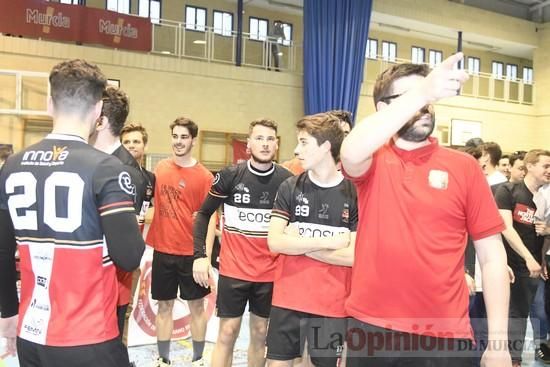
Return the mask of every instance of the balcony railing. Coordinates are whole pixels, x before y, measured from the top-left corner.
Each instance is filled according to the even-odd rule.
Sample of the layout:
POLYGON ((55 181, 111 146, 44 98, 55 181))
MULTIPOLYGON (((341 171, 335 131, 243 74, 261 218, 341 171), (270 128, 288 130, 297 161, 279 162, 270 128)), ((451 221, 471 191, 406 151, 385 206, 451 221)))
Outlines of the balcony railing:
MULTIPOLYGON (((461 95, 469 97, 527 105, 531 105, 534 103, 535 87, 533 82, 520 79, 495 78, 492 74, 479 72, 481 73, 470 74, 470 78, 463 86, 461 90, 461 95)), ((367 93, 371 93, 377 76, 383 71, 395 63, 410 62, 410 60, 402 59, 397 59, 393 62, 383 60, 381 55, 377 55, 377 59, 367 59, 365 65, 364 83, 366 83, 367 93)))
MULTIPOLYGON (((161 20, 160 24, 153 24, 153 38, 152 52, 171 56, 203 60, 210 62, 236 64, 236 45, 238 34, 233 31, 222 34, 222 30, 216 30, 212 27, 191 25, 181 22, 166 20, 161 20)), ((246 66, 266 69, 278 69, 284 71, 302 73, 302 45, 289 40, 279 41, 275 38, 268 37, 264 40, 253 39, 249 33, 242 33, 241 64, 246 66), (279 60, 279 67, 276 68, 276 56, 279 60)))

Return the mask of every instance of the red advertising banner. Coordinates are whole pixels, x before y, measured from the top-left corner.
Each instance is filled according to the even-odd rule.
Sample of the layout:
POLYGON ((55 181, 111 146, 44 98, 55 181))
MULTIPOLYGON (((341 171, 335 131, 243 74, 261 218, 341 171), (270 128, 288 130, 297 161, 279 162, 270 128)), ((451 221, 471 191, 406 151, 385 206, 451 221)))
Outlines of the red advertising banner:
POLYGON ((108 47, 150 52, 152 43, 152 26, 149 19, 140 17, 127 15, 100 9, 82 6, 62 4, 39 0, 0 0, 0 32, 2 33, 33 38, 39 38, 88 44, 100 44, 108 47))
POLYGON ((237 164, 242 162, 248 160, 250 156, 250 154, 247 147, 247 143, 248 142, 235 139, 232 140, 233 156, 233 164, 237 164))

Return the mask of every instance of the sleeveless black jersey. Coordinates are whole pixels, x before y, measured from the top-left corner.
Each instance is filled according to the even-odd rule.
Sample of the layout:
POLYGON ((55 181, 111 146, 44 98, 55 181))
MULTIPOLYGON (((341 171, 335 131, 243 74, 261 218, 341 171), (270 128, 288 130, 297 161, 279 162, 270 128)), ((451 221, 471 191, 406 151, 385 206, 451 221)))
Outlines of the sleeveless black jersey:
POLYGON ((133 212, 132 187, 131 179, 118 159, 92 148, 81 138, 70 135, 49 134, 47 138, 11 157, 4 166, 0 174, 0 209, 9 211, 20 254, 22 287, 19 314, 19 337, 43 345, 61 346, 80 345, 98 343, 115 338, 118 334, 115 311, 117 292, 115 268, 109 257, 100 218, 118 212, 133 212))
MULTIPOLYGON (((273 217, 281 218, 298 227, 300 236, 311 238, 331 237, 344 232, 356 232, 358 220, 357 193, 352 182, 342 177, 342 181, 336 185, 326 187, 316 183, 310 177, 310 173, 306 171, 298 176, 293 176, 282 183, 278 191, 272 213, 273 217)), ((351 274, 351 267, 329 264, 311 258, 306 255, 287 255, 281 254, 278 262, 272 303, 276 306, 323 316, 345 317, 345 301, 349 293, 351 274)))
POLYGON ((267 243, 267 235, 271 213, 275 197, 280 184, 286 179, 292 175, 288 170, 276 164, 268 172, 260 172, 252 168, 249 161, 240 164, 225 168, 216 175, 209 195, 219 198, 224 199, 223 214, 223 224, 222 243, 220 255, 220 274, 237 279, 258 282, 272 282, 274 277, 276 255, 269 251, 267 243))

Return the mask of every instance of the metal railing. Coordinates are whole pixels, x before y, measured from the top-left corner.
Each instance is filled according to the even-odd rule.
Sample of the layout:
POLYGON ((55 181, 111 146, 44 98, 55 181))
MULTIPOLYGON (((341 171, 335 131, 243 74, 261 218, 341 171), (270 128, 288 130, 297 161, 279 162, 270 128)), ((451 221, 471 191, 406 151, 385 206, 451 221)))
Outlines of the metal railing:
MULTIPOLYGON (((535 101, 535 87, 534 82, 516 78, 510 79, 505 76, 498 78, 489 73, 470 73, 470 78, 463 86, 460 93, 463 96, 526 105, 532 105, 535 101)), ((395 62, 382 59, 382 55, 377 55, 377 59, 366 59, 364 75, 364 82, 369 93, 373 87, 377 76, 393 64, 405 62, 412 62, 409 60, 396 58, 395 62)))
MULTIPOLYGON (((238 34, 234 31, 228 32, 208 26, 198 26, 181 22, 166 20, 161 20, 159 24, 153 24, 152 45, 152 53, 167 55, 183 58, 197 59, 211 62, 236 64, 236 46, 238 34)), ((242 42, 241 65, 265 69, 277 69, 290 72, 302 73, 302 45, 289 40, 283 40, 272 37, 265 37, 265 39, 256 39, 249 33, 242 33, 242 42), (276 59, 279 64, 276 68, 276 59)))

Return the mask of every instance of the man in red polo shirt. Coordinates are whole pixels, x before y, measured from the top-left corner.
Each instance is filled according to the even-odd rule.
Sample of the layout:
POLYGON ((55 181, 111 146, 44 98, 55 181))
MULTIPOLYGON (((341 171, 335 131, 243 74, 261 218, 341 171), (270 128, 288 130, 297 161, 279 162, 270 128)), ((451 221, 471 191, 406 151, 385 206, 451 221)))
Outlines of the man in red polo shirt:
POLYGON ((480 261, 484 283, 491 284, 484 292, 489 324, 489 344, 482 361, 483 366, 510 367, 511 362, 507 347, 507 325, 509 294, 509 282, 506 266, 506 255, 500 234, 504 227, 487 182, 477 162, 468 155, 439 146, 437 140, 430 137, 434 127, 433 103, 443 98, 454 96, 468 77, 465 71, 453 68, 463 57, 461 52, 448 58, 430 73, 426 66, 410 64, 394 65, 378 77, 373 93, 377 111, 355 127, 344 141, 341 152, 342 163, 347 176, 354 180, 358 193, 359 219, 351 291, 345 307, 352 318, 348 332, 348 366, 467 366, 470 362, 468 347, 472 336, 468 314, 468 293, 463 270, 467 234, 472 237, 480 261))

